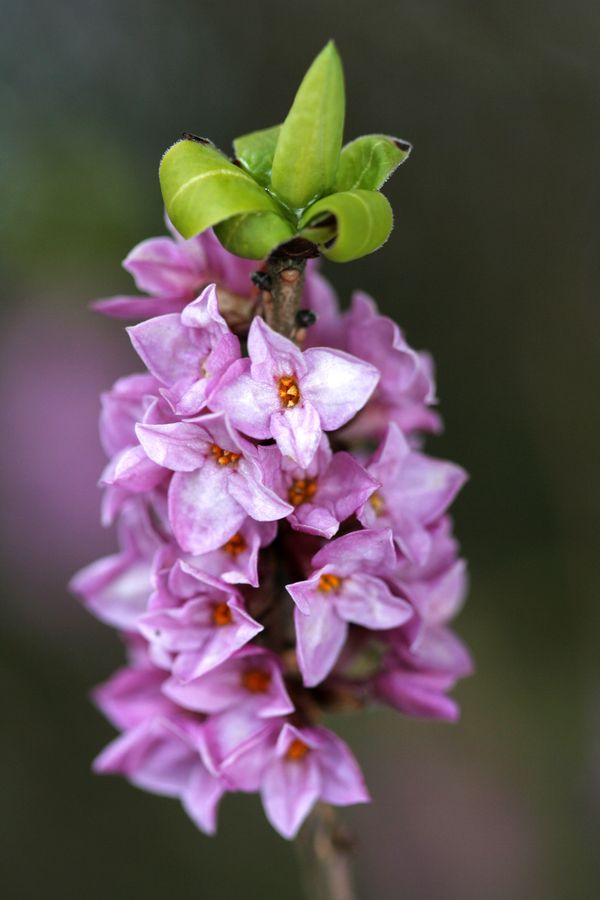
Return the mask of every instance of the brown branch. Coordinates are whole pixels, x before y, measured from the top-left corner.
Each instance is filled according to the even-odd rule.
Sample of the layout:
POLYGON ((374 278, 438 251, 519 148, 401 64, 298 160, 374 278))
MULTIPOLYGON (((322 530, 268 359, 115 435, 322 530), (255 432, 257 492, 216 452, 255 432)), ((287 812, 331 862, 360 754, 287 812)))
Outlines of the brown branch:
POLYGON ((305 893, 307 900, 358 900, 353 883, 351 854, 354 846, 354 842, 350 832, 338 817, 336 812, 330 805, 318 803, 307 818, 296 842, 305 893))
POLYGON ((289 338, 294 338, 298 329, 296 315, 300 306, 304 283, 306 260, 319 254, 314 244, 301 238, 296 238, 275 250, 267 260, 266 269, 267 283, 263 292, 263 313, 266 321, 274 330, 289 338))

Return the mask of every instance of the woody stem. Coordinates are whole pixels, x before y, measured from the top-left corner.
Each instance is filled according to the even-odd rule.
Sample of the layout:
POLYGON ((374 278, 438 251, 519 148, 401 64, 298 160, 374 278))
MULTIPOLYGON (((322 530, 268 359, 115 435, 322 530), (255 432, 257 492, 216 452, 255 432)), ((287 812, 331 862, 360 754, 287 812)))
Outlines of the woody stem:
POLYGON ((330 805, 319 803, 314 808, 307 819, 296 842, 306 900, 357 900, 353 883, 351 854, 353 842, 350 833, 338 817, 336 812, 330 805))
POLYGON ((288 338, 293 338, 297 330, 296 315, 299 309, 303 291, 305 271, 307 259, 319 255, 316 247, 311 243, 301 238, 296 238, 275 250, 268 259, 266 266, 267 284, 263 290, 263 313, 266 321, 274 330, 288 338))

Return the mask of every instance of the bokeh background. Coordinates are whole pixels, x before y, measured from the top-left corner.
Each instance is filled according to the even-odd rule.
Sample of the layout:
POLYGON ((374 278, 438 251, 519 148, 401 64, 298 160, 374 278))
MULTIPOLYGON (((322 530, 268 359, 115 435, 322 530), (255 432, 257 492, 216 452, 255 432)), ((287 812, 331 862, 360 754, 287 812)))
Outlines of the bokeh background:
POLYGON ((472 590, 457 627, 475 653, 478 673, 458 688, 464 716, 456 727, 415 721, 378 711, 334 724, 352 744, 367 774, 375 803, 347 814, 361 836, 358 873, 363 900, 572 900, 600 897, 600 676, 598 668, 598 440, 600 64, 600 8, 595 1, 423 0, 312 2, 165 0, 2 0, 0 39, 0 255, 2 259, 0 537, 2 586, 1 891, 8 900, 196 900, 299 900, 293 849, 270 830, 255 798, 227 798, 217 840, 198 834, 175 802, 146 795, 117 780, 92 777, 89 762, 113 733, 87 700, 88 690, 121 663, 123 653, 114 634, 87 615, 65 591, 72 571, 113 547, 114 537, 99 528, 96 480, 103 462, 97 438, 98 393, 136 365, 121 326, 89 313, 88 300, 132 288, 119 262, 138 240, 164 231, 156 171, 161 152, 185 129, 209 136, 225 149, 236 134, 280 121, 307 64, 330 36, 335 37, 345 60, 348 96, 347 137, 378 130, 412 140, 415 153, 385 189, 396 211, 396 229, 381 252, 348 266, 325 267, 345 303, 354 287, 366 288, 402 324, 412 344, 434 352, 446 434, 429 442, 429 451, 462 462, 473 478, 456 505, 457 530, 471 565, 472 590))

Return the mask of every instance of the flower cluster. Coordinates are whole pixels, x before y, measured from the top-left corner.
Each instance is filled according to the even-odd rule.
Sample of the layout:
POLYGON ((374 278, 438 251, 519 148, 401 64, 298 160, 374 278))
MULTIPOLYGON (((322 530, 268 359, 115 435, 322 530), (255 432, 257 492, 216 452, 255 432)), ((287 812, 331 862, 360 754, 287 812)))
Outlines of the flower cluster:
POLYGON ((273 331, 259 314, 250 275, 256 264, 227 254, 210 231, 185 242, 176 235, 140 243, 124 262, 147 297, 117 297, 98 303, 107 314, 138 320, 127 332, 147 371, 120 379, 102 399, 101 440, 110 459, 102 475, 104 522, 117 523, 120 551, 83 569, 72 584, 94 615, 123 633, 129 663, 94 693, 97 705, 121 733, 95 761, 97 772, 119 773, 146 790, 178 798, 202 831, 214 832, 218 802, 226 791, 260 792, 269 821, 284 837, 292 838, 317 799, 340 806, 369 800, 358 764, 344 742, 319 723, 321 713, 382 701, 407 715, 454 720, 459 711, 447 692, 472 668, 469 654, 447 625, 462 603, 466 578, 446 511, 467 477, 461 467, 426 456, 419 448, 423 432, 439 430, 431 360, 410 348, 396 324, 379 314, 371 298, 357 293, 348 312, 340 313, 331 287, 309 263, 302 304, 316 314, 316 322, 294 342, 273 331))

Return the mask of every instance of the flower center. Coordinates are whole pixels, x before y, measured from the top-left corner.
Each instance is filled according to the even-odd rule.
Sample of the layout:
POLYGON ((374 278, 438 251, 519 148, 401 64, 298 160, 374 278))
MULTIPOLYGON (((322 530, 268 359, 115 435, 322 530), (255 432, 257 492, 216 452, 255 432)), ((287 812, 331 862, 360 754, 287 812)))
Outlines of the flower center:
POLYGON ((281 403, 284 408, 291 408, 297 405, 300 399, 300 391, 296 380, 294 376, 282 376, 279 380, 278 391, 281 403))
POLYGON ((332 573, 326 573, 321 575, 319 579, 318 590, 324 593, 336 592, 340 587, 342 583, 342 578, 332 573))
POLYGON ((219 465, 224 466, 236 463, 241 458, 242 454, 224 450, 216 444, 211 445, 211 453, 219 465))
POLYGON ((221 602, 214 605, 212 615, 213 624, 218 627, 226 626, 232 623, 232 613, 230 608, 226 602, 221 602))
POLYGON ((301 739, 295 738, 290 745, 285 755, 286 759, 290 761, 301 761, 309 751, 309 748, 301 739))
POLYGON ((379 516, 383 514, 385 510, 385 502, 382 496, 379 491, 375 491, 369 498, 369 502, 375 514, 375 515, 379 516))
POLYGON ((266 693, 269 688, 271 681, 271 677, 269 673, 261 670, 251 670, 246 672, 242 676, 242 684, 245 689, 252 693, 266 693))
POLYGON ((317 488, 317 479, 294 479, 288 491, 288 499, 289 503, 296 507, 306 502, 312 498, 316 492, 317 488))
POLYGON ((223 546, 222 549, 227 553, 233 557, 236 557, 242 553, 247 549, 247 544, 243 536, 238 532, 233 535, 223 546))

